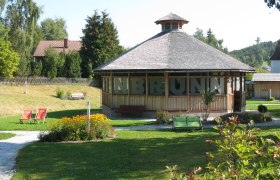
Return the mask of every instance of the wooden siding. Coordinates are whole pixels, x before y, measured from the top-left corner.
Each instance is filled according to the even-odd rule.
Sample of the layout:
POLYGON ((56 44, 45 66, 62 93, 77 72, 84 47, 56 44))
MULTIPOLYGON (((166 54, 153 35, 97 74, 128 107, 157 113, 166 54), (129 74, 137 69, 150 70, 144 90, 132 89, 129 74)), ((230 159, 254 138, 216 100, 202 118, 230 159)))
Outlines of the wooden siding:
POLYGON ((254 88, 255 98, 262 98, 264 99, 269 98, 269 92, 271 88, 271 96, 275 97, 276 98, 280 98, 280 82, 255 82, 254 88))
MULTIPOLYGON (((176 111, 200 112, 204 110, 204 105, 202 101, 202 97, 198 95, 194 96, 170 96, 167 98, 164 96, 149 96, 149 97, 137 95, 113 95, 113 96, 109 93, 104 93, 103 91, 102 102, 103 104, 114 109, 119 107, 121 105, 144 105, 147 110, 155 111, 161 109, 161 110, 176 111)), ((215 98, 215 102, 211 103, 210 108, 213 111, 232 111, 233 101, 233 95, 217 95, 215 98)))

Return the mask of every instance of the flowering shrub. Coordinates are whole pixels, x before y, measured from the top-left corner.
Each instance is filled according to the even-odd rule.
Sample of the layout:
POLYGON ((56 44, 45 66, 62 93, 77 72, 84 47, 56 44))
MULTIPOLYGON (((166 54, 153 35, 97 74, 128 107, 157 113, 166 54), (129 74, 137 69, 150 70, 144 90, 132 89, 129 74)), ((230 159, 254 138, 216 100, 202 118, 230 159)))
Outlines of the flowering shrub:
POLYGON ((59 141, 71 141, 84 140, 101 139, 109 137, 111 137, 114 135, 114 131, 112 127, 109 123, 110 119, 108 119, 105 115, 101 114, 94 114, 90 116, 90 131, 87 130, 87 116, 80 116, 78 115, 71 118, 67 117, 65 117, 60 120, 56 121, 52 124, 50 132, 46 134, 40 134, 39 139, 42 141, 58 142, 59 141))
MULTIPOLYGON (((280 179, 280 135, 276 133, 273 139, 265 139, 265 138, 256 136, 256 132, 261 130, 251 127, 254 123, 252 120, 249 124, 250 129, 245 126, 247 125, 242 125, 237 117, 232 117, 226 122, 222 122, 214 129, 218 130, 222 137, 216 140, 208 140, 206 141, 209 145, 217 147, 217 152, 213 153, 207 152, 205 154, 207 165, 206 167, 207 171, 199 175, 198 178, 207 179, 280 179)), ((202 168, 198 167, 194 168, 190 173, 186 174, 178 172, 177 165, 172 167, 167 167, 169 171, 169 177, 173 177, 170 179, 194 179, 202 168)))

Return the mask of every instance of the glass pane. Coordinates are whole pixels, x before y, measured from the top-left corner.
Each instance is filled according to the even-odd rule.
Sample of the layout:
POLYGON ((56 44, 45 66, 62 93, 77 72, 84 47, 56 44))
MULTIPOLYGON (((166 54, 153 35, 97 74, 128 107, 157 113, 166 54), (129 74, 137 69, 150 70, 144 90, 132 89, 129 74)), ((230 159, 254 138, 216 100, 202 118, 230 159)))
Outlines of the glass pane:
POLYGON ((190 81, 190 94, 202 94, 205 90, 205 78, 191 78, 190 81))
POLYGON ((145 87, 145 78, 143 77, 131 77, 130 80, 130 94, 135 95, 142 95, 146 94, 145 91, 146 87, 145 89, 146 85, 145 87))
POLYGON ((186 79, 184 78, 170 78, 169 81, 169 95, 176 95, 174 96, 186 95, 186 79))
POLYGON ((164 79, 162 78, 153 78, 149 79, 149 94, 152 95, 165 95, 164 86, 164 79))
POLYGON ((128 78, 126 77, 115 77, 113 78, 114 80, 114 93, 117 94, 128 94, 128 78))

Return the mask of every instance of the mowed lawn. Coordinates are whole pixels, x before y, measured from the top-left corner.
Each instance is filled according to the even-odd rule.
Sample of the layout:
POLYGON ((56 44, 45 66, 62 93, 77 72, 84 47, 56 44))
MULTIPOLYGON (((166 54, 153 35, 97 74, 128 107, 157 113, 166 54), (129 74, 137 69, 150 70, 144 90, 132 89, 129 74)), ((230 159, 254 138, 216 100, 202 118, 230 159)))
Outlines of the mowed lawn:
MULTIPOLYGON (((166 166, 178 165, 180 170, 187 173, 194 167, 200 166, 205 167, 205 158, 204 154, 208 151, 215 152, 215 147, 206 144, 204 140, 211 139, 215 139, 219 138, 218 133, 211 129, 206 129, 202 131, 189 132, 191 131, 175 132, 168 130, 132 131, 118 131, 116 139, 106 140, 99 140, 94 142, 78 143, 45 143, 39 142, 29 145, 20 152, 17 158, 17 169, 13 180, 30 179, 104 179, 108 180, 123 179, 166 179, 167 172, 166 166)), ((280 133, 280 127, 266 127, 258 134, 267 138, 271 138, 276 133, 280 133)))
POLYGON ((14 137, 15 135, 16 134, 8 133, 0 133, 0 140, 8 139, 14 137))
POLYGON ((203 166, 205 163, 204 153, 212 148, 206 145, 205 140, 209 138, 216 138, 218 134, 210 130, 191 132, 176 132, 159 130, 157 131, 118 131, 116 139, 108 140, 100 140, 95 142, 79 143, 34 143, 21 150, 17 159, 17 170, 13 180, 26 179, 113 179, 164 179, 166 175, 166 166, 175 165, 180 166, 182 171, 188 171, 195 166, 203 166))
POLYGON ((258 105, 263 104, 267 106, 269 112, 271 112, 273 117, 279 117, 280 119, 280 101, 278 100, 271 101, 259 100, 246 100, 246 110, 256 110, 258 109, 258 105))
POLYGON ((87 100, 90 99, 91 104, 91 108, 100 108, 101 104, 100 99, 101 101, 101 94, 100 89, 93 87, 85 85, 41 85, 35 86, 27 85, 27 94, 25 94, 25 86, 6 86, 0 85, 0 117, 11 115, 21 115, 24 109, 32 109, 36 113, 37 108, 42 107, 47 107, 49 112, 56 111, 60 111, 78 109, 87 109, 87 100), (78 92, 82 93, 86 93, 86 100, 62 100, 56 97, 56 88, 59 88, 65 92, 73 93, 78 92))

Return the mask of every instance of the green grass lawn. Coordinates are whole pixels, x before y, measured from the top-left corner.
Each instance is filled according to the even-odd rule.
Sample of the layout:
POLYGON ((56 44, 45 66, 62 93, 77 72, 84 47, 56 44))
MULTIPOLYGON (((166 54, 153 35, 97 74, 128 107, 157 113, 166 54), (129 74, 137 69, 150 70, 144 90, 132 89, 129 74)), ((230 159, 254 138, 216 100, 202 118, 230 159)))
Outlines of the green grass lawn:
POLYGON ((213 138, 217 137, 217 133, 215 133, 211 130, 206 130, 203 132, 199 131, 195 132, 150 131, 121 131, 117 132, 117 138, 112 140, 101 140, 96 142, 80 143, 76 144, 70 143, 35 143, 28 146, 22 150, 17 158, 17 170, 13 180, 22 179, 109 179, 164 179, 166 171, 166 165, 177 165, 181 167, 183 171, 189 171, 192 167, 200 165, 201 166, 205 164, 204 153, 212 148, 205 145, 205 140, 209 138, 213 138))
MULTIPOLYGON (((24 179, 106 179, 110 180, 121 179, 165 179, 166 173, 166 166, 178 165, 181 171, 188 172, 195 166, 205 166, 205 160, 204 153, 207 151, 216 151, 213 146, 206 145, 205 140, 219 138, 218 133, 211 129, 207 129, 202 132, 201 131, 191 132, 174 132, 167 130, 139 131, 117 131, 117 139, 107 140, 100 140, 95 142, 77 143, 34 143, 21 150, 17 159, 17 170, 13 180, 24 179)), ((265 127, 259 135, 269 137, 275 133, 280 133, 280 127, 265 127)))
POLYGON ((14 137, 15 135, 16 134, 8 133, 0 133, 0 140, 8 139, 14 137))
MULTIPOLYGON (((47 114, 48 118, 46 120, 45 124, 41 123, 33 123, 29 124, 29 121, 24 121, 24 124, 20 124, 19 121, 20 116, 8 116, 0 117, 0 130, 25 130, 44 131, 49 130, 52 123, 52 122, 60 119, 63 117, 71 117, 77 115, 86 114, 86 109, 78 109, 76 110, 66 110, 62 111, 48 112, 47 114)), ((110 120, 111 125, 115 127, 126 126, 133 126, 146 125, 153 124, 155 123, 150 121, 136 120, 119 120, 115 119, 111 121, 110 120)), ((97 109, 92 109, 92 111, 95 111, 99 109, 97 109)), ((35 115, 34 113, 32 117, 36 116, 35 115)))
POLYGON ((258 105, 263 104, 265 104, 267 107, 269 112, 271 112, 273 117, 280 117, 280 102, 279 100, 271 101, 252 100, 246 100, 246 110, 256 110, 258 109, 258 105))

